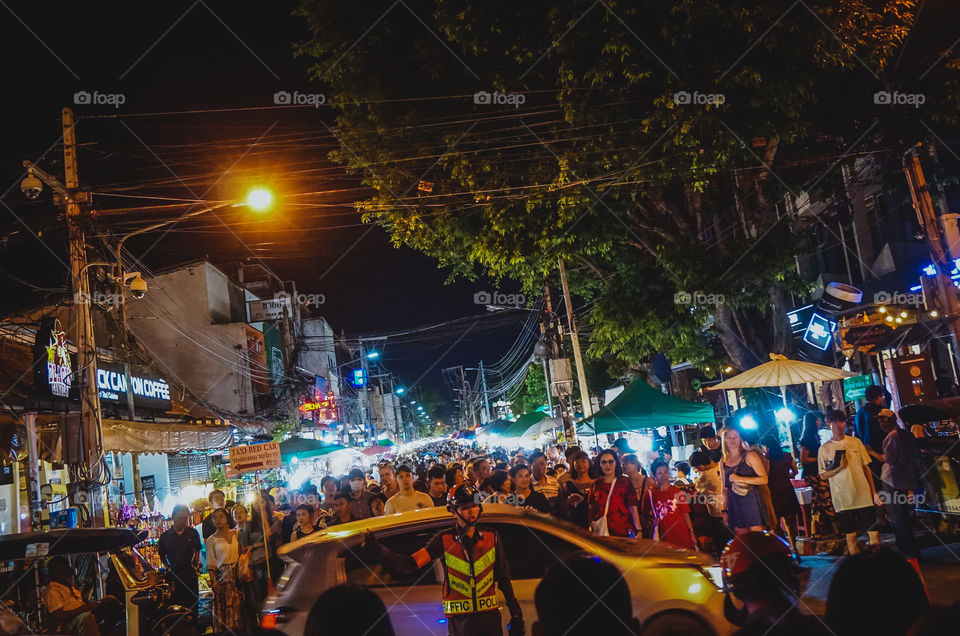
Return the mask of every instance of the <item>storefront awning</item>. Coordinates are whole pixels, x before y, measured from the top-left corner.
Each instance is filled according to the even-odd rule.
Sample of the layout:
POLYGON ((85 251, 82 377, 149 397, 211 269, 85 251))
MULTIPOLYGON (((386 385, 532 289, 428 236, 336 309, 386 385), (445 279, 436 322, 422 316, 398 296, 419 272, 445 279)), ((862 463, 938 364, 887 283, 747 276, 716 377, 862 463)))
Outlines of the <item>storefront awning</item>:
POLYGON ((232 426, 205 426, 170 423, 150 423, 119 420, 103 420, 104 451, 152 453, 169 453, 223 449, 231 445, 232 438, 232 426))

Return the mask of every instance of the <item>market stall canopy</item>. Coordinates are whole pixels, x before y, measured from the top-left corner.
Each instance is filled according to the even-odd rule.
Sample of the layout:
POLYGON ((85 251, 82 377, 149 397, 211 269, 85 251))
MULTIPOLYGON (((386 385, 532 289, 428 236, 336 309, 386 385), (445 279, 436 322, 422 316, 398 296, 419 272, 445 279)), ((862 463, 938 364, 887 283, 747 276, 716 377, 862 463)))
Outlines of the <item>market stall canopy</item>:
POLYGON ((232 426, 210 426, 173 423, 152 423, 105 419, 103 423, 103 447, 105 451, 149 453, 170 453, 213 450, 227 448, 232 444, 232 426))
POLYGON ((63 528, 47 531, 0 535, 0 561, 9 561, 43 554, 49 556, 88 553, 111 552, 125 547, 134 546, 147 538, 149 534, 147 530, 136 531, 128 528, 63 528))
POLYGON ((547 417, 545 413, 538 411, 524 414, 518 417, 516 421, 512 422, 509 428, 500 433, 500 438, 521 438, 528 429, 534 424, 538 423, 547 417))
POLYGON ((346 447, 336 444, 329 444, 318 440, 294 437, 280 442, 281 459, 285 463, 293 457, 304 459, 326 455, 341 450, 346 450, 346 447))
POLYGON ((389 439, 384 439, 382 440, 378 440, 376 444, 372 445, 361 450, 360 452, 370 456, 384 453, 391 452, 393 446, 395 445, 393 441, 389 439))
POLYGON ((709 388, 711 390, 774 387, 780 387, 813 382, 837 380, 857 375, 844 370, 808 362, 788 359, 784 356, 771 353, 769 362, 750 369, 709 388))
POLYGON ((708 403, 696 403, 663 393, 640 379, 634 379, 617 397, 595 414, 577 424, 577 435, 588 435, 613 433, 666 426, 696 425, 715 422, 715 414, 712 405, 708 403))

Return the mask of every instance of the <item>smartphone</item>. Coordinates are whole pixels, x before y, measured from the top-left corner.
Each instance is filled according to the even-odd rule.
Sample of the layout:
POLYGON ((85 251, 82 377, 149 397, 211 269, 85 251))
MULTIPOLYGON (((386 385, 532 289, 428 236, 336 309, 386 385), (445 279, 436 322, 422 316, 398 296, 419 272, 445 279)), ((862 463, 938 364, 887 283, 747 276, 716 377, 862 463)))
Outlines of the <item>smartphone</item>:
POLYGON ((843 457, 845 454, 845 449, 838 449, 835 453, 832 463, 832 469, 839 468, 842 462, 843 457))

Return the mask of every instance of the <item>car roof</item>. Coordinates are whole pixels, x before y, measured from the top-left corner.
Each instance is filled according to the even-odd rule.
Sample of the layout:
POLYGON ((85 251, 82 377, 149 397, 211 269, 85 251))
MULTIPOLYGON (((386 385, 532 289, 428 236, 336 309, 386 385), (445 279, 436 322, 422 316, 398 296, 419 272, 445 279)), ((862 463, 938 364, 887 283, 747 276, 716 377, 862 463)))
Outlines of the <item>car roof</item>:
MULTIPOLYGON (((543 525, 558 528, 564 533, 574 535, 606 552, 633 557, 647 556, 660 561, 670 561, 680 563, 712 563, 711 559, 701 554, 645 539, 627 540, 610 537, 593 537, 581 528, 561 519, 532 510, 506 504, 484 504, 479 523, 481 527, 488 523, 505 522, 520 525, 543 525)), ((319 530, 304 537, 281 546, 278 551, 279 556, 288 555, 307 547, 327 544, 331 542, 347 540, 367 532, 389 532, 407 527, 446 522, 452 522, 451 513, 444 507, 431 507, 396 514, 374 517, 342 524, 319 530)))

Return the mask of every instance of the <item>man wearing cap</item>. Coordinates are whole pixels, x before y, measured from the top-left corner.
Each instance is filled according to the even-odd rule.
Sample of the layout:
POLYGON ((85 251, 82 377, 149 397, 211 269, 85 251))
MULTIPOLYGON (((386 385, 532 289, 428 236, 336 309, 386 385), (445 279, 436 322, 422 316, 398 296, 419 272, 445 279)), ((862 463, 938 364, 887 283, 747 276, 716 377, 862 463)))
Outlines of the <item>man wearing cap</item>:
POLYGON ((722 449, 720 440, 717 434, 716 429, 712 426, 704 426, 699 431, 701 442, 699 450, 706 453, 709 457, 711 461, 718 463, 722 461, 722 449))
POLYGON ((508 627, 510 635, 525 633, 522 610, 513 590, 507 562, 500 538, 493 529, 476 527, 482 511, 481 499, 482 494, 469 483, 450 490, 447 505, 455 520, 454 528, 438 532, 423 548, 411 555, 400 554, 379 543, 373 533, 367 531, 362 546, 390 568, 407 575, 429 566, 434 559, 440 559, 444 569, 443 606, 450 636, 486 636, 503 634, 501 618, 496 594, 498 585, 503 594, 511 617, 508 627))
POLYGON ((919 450, 914 435, 898 426, 896 413, 889 409, 882 409, 878 414, 879 425, 886 434, 882 445, 884 461, 881 472, 881 500, 893 527, 898 551, 906 558, 917 556, 914 540, 913 519, 914 496, 918 480, 916 461, 919 456, 919 450))

